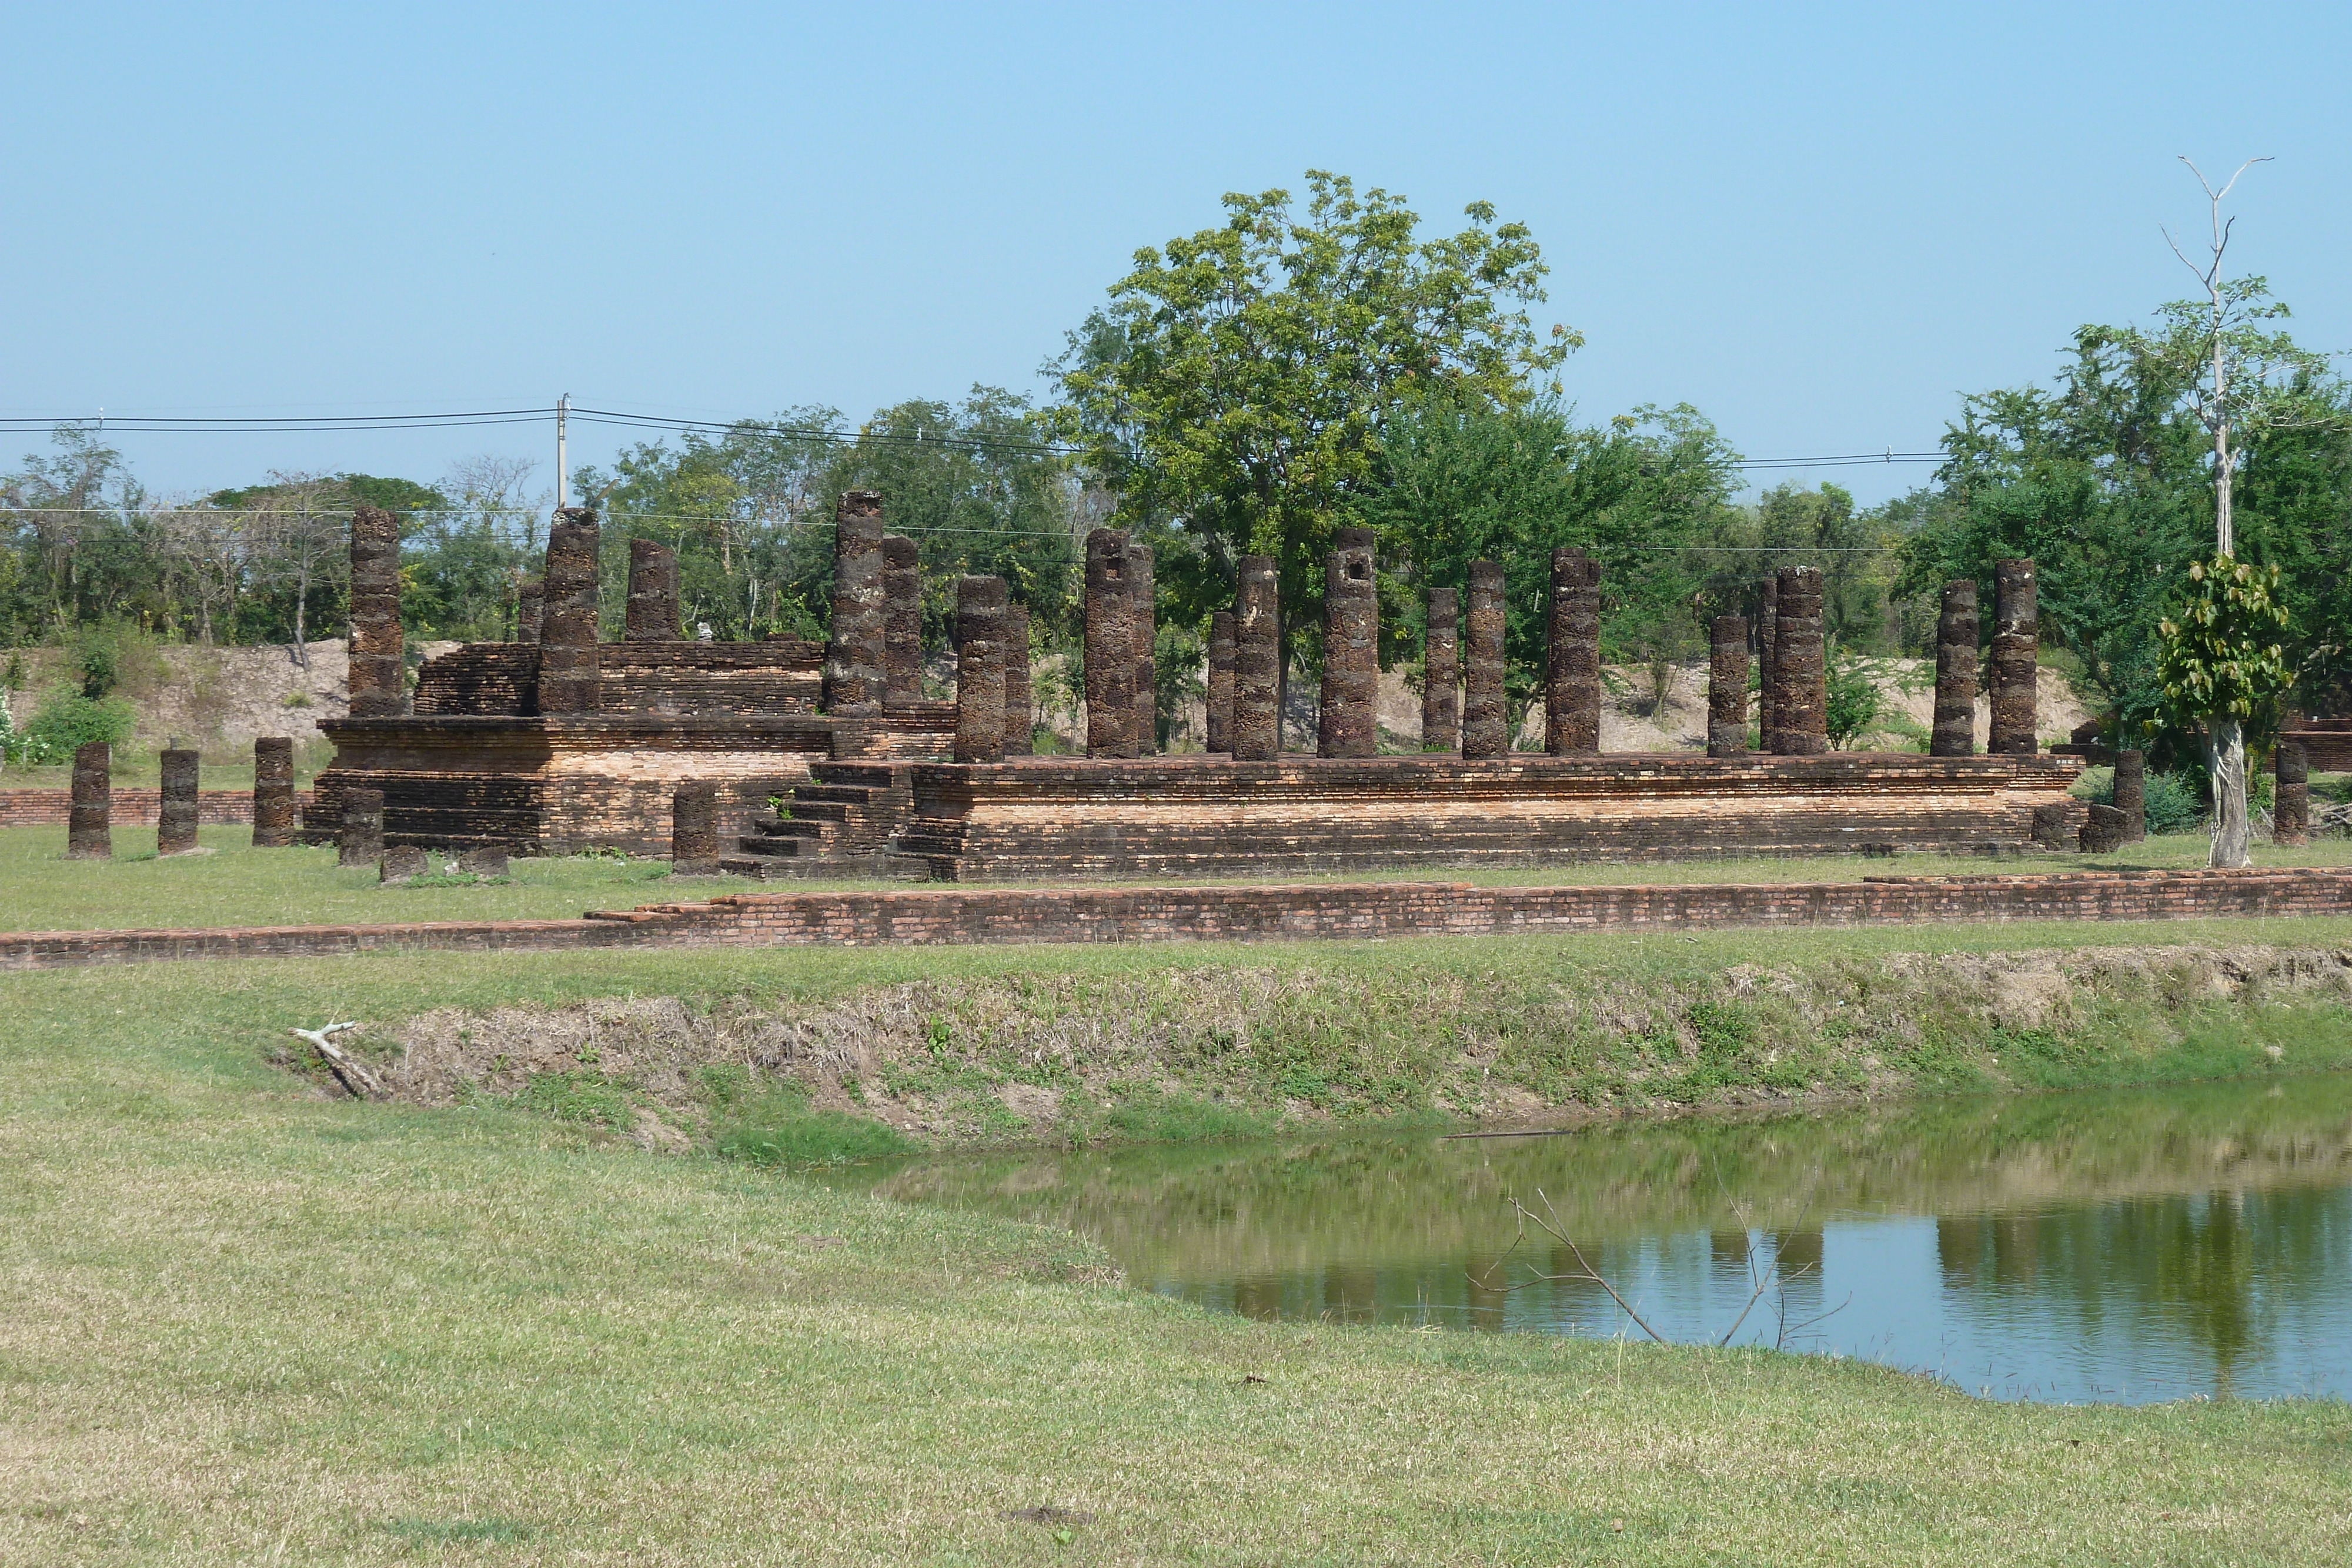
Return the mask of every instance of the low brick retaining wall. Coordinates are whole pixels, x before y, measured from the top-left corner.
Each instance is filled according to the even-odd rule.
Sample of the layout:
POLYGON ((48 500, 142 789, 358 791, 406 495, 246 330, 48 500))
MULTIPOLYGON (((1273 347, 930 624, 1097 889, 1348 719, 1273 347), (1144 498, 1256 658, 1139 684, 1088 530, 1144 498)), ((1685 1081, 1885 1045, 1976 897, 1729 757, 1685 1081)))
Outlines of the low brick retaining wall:
POLYGON ((1847 883, 1497 887, 1419 883, 757 893, 563 920, 0 934, 0 970, 179 959, 331 955, 386 950, 582 949, 633 946, 945 945, 1489 936, 1558 932, 2050 920, 2126 921, 2238 916, 2315 916, 2352 915, 2352 870, 2293 869, 2237 872, 2101 872, 2021 876, 1883 877, 1847 883))
MULTIPOLYGON (((0 789, 0 827, 63 826, 69 821, 70 790, 62 789, 0 789)), ((157 819, 161 791, 152 788, 116 786, 110 791, 110 820, 114 826, 153 826, 157 819)), ((243 825, 252 821, 252 800, 250 790, 204 790, 199 793, 199 821, 205 825, 243 825)), ((307 804, 310 792, 302 790, 297 798, 307 804)))

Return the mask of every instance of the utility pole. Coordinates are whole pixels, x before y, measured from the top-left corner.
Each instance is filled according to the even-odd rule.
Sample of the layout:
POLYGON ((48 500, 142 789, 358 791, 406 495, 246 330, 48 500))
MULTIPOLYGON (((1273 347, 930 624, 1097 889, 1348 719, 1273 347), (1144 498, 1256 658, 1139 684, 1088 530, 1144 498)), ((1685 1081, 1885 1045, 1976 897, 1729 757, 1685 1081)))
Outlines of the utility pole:
POLYGON ((559 511, 568 507, 568 474, 567 425, 569 397, 568 392, 560 396, 557 410, 557 467, 556 507, 559 511))

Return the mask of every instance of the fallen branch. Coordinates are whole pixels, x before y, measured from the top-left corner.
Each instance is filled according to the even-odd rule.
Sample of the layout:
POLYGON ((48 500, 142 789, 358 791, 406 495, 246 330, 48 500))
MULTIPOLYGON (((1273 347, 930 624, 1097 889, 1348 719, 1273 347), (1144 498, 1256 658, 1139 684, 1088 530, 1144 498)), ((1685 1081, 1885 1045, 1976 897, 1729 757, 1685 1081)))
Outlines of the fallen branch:
POLYGON ((336 1032, 359 1028, 357 1021, 330 1023, 316 1030, 294 1029, 289 1032, 311 1043, 337 1079, 352 1097, 362 1099, 382 1097, 383 1092, 380 1082, 369 1069, 333 1042, 331 1037, 336 1032))

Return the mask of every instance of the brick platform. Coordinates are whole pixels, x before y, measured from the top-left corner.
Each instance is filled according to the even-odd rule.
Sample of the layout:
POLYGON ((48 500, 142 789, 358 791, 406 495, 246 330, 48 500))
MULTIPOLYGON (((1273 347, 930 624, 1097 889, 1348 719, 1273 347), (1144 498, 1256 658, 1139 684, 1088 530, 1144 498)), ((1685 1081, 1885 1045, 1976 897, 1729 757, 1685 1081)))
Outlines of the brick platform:
POLYGON ((1553 933, 2042 920, 2137 921, 2242 916, 2352 915, 2352 869, 2060 873, 2030 876, 1884 877, 1849 883, 1488 888, 1454 883, 759 893, 570 920, 0 934, 0 970, 178 959, 327 956, 369 951, 557 949, 698 946, 733 946, 1007 944, 1506 936, 1553 933))
MULTIPOLYGON (((63 789, 0 789, 0 827, 59 826, 67 824, 70 808, 70 791, 63 789)), ((117 786, 110 790, 110 818, 115 826, 153 826, 157 820, 160 791, 155 789, 117 786)), ((198 795, 200 821, 205 825, 245 825, 252 821, 252 798, 250 790, 204 790, 198 795)))
POLYGON ((894 850, 927 861, 935 880, 1281 873, 1672 859, 1725 855, 1858 852, 1868 848, 2021 851, 2035 843, 2035 811, 2055 808, 2053 830, 2070 848, 2088 811, 2065 793, 2082 767, 2072 758, 1845 753, 1804 756, 1610 753, 1582 756, 1284 758, 1260 763, 1197 757, 1129 760, 1020 758, 992 766, 927 764, 913 768, 914 810, 894 850))

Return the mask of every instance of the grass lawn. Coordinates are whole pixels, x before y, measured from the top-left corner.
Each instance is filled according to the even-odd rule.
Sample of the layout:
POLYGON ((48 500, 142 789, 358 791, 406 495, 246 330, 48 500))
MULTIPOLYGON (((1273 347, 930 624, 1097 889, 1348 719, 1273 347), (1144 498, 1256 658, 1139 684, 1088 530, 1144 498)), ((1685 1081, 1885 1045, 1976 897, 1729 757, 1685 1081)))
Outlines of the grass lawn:
MULTIPOLYGON (((574 917, 588 908, 614 908, 740 893, 907 887, 895 882, 761 883, 725 877, 671 880, 664 862, 572 858, 514 861, 508 883, 461 887, 383 887, 373 870, 337 868, 331 849, 252 850, 248 828, 226 826, 200 829, 199 842, 218 852, 209 856, 157 860, 152 828, 117 828, 111 863, 66 862, 64 827, 0 828, 0 930, 39 930, 574 917)), ((1870 875, 1973 874, 2202 866, 2210 845, 2201 833, 2158 838, 2109 856, 2045 855, 1998 860, 1920 853, 1886 860, 1858 857, 1758 858, 1513 868, 1441 868, 1277 878, 1286 882, 1401 880, 1464 882, 1486 885, 1597 884, 1856 880, 1870 875)), ((2255 847, 2256 865, 2352 865, 2352 839, 2328 838, 2298 851, 2255 847)), ((1192 884, 1216 880, 1194 876, 1172 880, 1192 884)))
POLYGON ((1056 1232, 852 1196, 695 1154, 656 1155, 589 1130, 494 1106, 439 1112, 328 1099, 260 1058, 285 1026, 456 1004, 730 988, 818 997, 913 976, 1131 972, 1213 962, 1355 966, 1368 977, 1438 955, 1516 977, 1570 964, 1675 968, 1925 946, 1984 950, 2089 940, 2345 941, 2352 922, 2225 922, 2176 926, 1704 935, 1696 940, 919 951, 381 956, 0 976, 0 1561, 32 1563, 2337 1563, 2352 1518, 2352 1410, 2340 1402, 2068 1409, 1992 1404, 1875 1367, 1742 1352, 1242 1321, 1120 1288, 1089 1246, 1056 1232))

